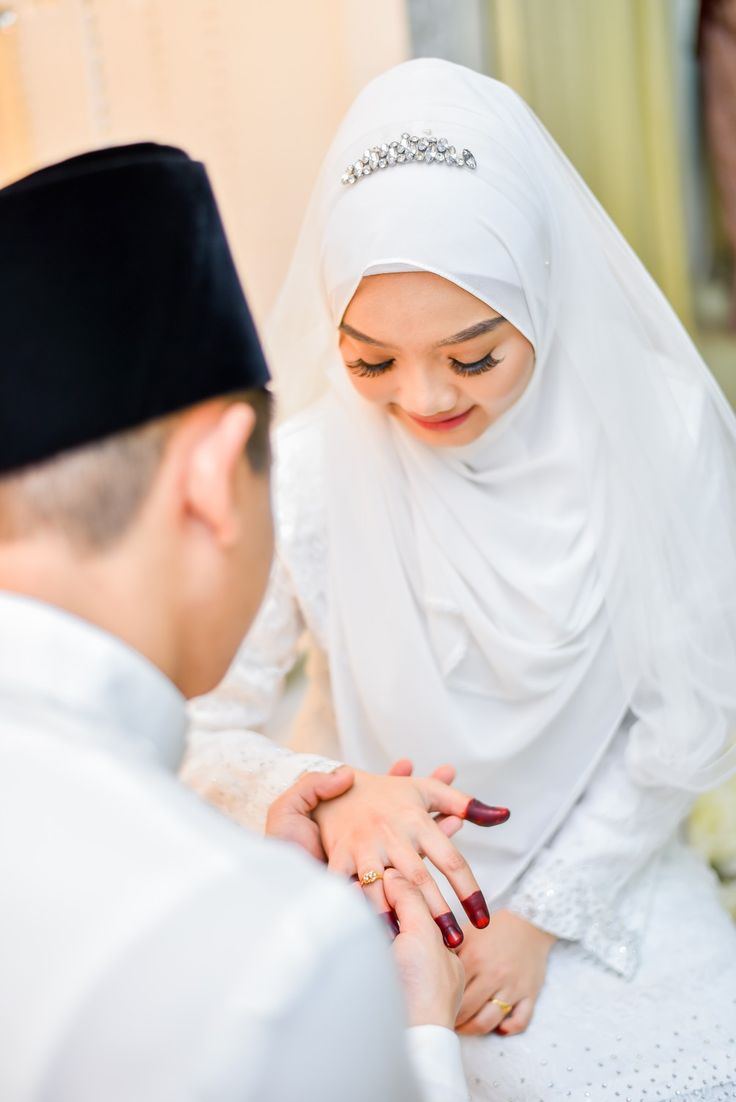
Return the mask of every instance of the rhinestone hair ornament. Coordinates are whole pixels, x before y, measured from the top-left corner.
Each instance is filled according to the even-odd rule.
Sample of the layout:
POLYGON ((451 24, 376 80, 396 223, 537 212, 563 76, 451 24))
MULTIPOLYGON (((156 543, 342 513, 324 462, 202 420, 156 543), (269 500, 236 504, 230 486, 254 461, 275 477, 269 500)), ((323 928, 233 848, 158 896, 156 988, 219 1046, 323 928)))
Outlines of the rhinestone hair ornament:
POLYGON ((444 138, 435 138, 430 135, 421 137, 407 133, 402 134, 400 139, 374 146, 365 150, 361 158, 348 166, 341 178, 342 185, 352 185, 362 176, 367 176, 381 169, 414 161, 443 163, 452 166, 474 169, 478 166, 473 155, 467 148, 460 152, 444 138))

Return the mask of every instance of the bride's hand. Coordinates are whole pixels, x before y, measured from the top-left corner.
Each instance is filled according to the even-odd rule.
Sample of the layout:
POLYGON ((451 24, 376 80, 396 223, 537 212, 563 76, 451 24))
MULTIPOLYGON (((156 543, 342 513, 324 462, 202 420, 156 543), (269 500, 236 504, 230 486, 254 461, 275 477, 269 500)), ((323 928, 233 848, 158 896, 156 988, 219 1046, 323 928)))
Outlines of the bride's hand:
POLYGON ((497 1029, 505 1035, 521 1033, 529 1026, 536 1001, 545 979, 548 956, 556 938, 509 911, 497 911, 486 931, 477 931, 467 926, 465 940, 459 952, 465 968, 466 986, 456 1023, 457 1032, 464 1034, 486 1034, 497 1029), (505 1004, 513 1008, 507 1014, 505 1004))
MULTIPOLYGON (((422 859, 423 855, 447 878, 473 924, 479 928, 488 924, 488 908, 470 867, 432 815, 437 814, 484 825, 494 825, 508 818, 508 811, 482 804, 435 777, 421 778, 403 775, 381 776, 354 770, 355 781, 351 789, 342 796, 318 806, 313 813, 331 870, 339 874, 361 878, 368 873, 382 875, 385 868, 393 866, 421 892, 449 947, 457 948, 463 940, 462 931, 422 859)), ((377 880, 365 889, 379 913, 389 910, 381 880, 377 880)))

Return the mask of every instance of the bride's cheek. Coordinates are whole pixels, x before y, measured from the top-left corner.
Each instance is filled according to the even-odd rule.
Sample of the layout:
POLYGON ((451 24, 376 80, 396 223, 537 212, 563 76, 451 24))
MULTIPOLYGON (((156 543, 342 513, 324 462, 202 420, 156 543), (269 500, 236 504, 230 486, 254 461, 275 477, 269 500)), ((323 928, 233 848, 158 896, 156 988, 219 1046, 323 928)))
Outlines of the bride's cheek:
POLYGON ((509 363, 507 372, 493 379, 491 399, 498 410, 502 412, 514 405, 521 397, 529 381, 529 375, 522 364, 509 363))

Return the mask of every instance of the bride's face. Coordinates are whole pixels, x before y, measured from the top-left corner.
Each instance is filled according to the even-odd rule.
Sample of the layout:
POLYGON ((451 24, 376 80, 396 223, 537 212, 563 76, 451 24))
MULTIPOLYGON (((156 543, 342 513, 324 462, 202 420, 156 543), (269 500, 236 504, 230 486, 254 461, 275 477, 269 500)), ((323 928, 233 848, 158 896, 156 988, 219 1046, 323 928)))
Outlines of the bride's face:
POLYGON ((463 445, 473 441, 520 398, 534 370, 534 349, 527 339, 508 321, 471 294, 439 276, 421 271, 368 276, 362 280, 346 311, 340 328, 340 348, 350 379, 362 398, 381 406, 415 436, 433 447, 463 445))

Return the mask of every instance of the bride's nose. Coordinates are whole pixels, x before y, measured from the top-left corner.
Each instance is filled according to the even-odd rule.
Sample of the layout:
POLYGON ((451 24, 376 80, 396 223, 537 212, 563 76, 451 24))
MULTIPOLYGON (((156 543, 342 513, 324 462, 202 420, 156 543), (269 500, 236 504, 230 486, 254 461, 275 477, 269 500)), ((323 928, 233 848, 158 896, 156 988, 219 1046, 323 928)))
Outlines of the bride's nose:
POLYGON ((401 404, 407 411, 419 416, 427 418, 451 411, 457 405, 457 393, 445 370, 421 365, 413 365, 407 368, 401 387, 401 404))

